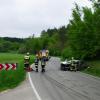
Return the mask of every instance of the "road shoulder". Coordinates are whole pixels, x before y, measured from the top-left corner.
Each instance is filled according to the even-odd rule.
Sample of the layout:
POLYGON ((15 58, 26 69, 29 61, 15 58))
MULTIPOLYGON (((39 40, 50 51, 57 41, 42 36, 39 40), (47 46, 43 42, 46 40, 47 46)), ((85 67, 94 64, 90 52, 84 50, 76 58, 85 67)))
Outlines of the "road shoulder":
POLYGON ((33 91, 29 82, 28 76, 27 76, 25 81, 23 82, 17 87, 13 89, 10 89, 0 93, 0 100, 37 100, 34 93, 33 92, 33 91))

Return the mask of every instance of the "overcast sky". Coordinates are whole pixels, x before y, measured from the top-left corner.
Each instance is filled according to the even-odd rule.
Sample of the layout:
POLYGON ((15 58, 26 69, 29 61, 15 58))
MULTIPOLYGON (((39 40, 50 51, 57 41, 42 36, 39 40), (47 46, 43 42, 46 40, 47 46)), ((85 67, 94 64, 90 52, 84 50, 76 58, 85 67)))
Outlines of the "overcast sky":
POLYGON ((57 27, 57 28, 63 25, 67 25, 71 16, 72 9, 74 6, 74 2, 78 3, 81 6, 91 6, 90 2, 87 0, 0 0, 0 37, 6 37, 4 36, 13 37, 18 37, 22 38, 27 37, 33 34, 35 34, 35 36, 39 36, 42 30, 47 30, 45 29, 52 28, 57 27))

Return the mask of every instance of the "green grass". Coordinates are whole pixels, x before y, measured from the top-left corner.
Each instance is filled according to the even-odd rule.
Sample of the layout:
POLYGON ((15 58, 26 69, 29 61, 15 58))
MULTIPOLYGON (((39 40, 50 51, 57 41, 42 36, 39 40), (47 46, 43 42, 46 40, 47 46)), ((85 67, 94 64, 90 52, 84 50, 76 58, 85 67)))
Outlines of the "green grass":
MULTIPOLYGON (((8 71, 4 70, 0 71, 0 91, 2 91, 6 89, 10 89, 15 87, 19 85, 26 77, 26 72, 27 71, 23 70, 24 66, 23 61, 24 63, 23 57, 24 59, 24 55, 18 54, 4 53, 0 53, 0 63, 18 63, 18 66, 16 70, 10 70, 8 71)), ((33 62, 34 56, 31 56, 31 64, 33 62)))
POLYGON ((100 77, 100 60, 93 60, 95 61, 90 61, 88 62, 89 68, 85 69, 86 70, 82 71, 86 73, 89 74, 100 77))

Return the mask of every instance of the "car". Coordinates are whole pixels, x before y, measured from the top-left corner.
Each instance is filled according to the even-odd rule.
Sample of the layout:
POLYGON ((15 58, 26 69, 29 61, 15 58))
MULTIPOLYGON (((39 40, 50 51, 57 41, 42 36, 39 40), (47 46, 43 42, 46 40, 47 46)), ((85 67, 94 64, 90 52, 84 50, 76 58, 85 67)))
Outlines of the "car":
POLYGON ((87 63, 85 61, 81 60, 73 60, 73 67, 72 64, 72 60, 67 60, 66 58, 66 60, 61 62, 60 69, 60 70, 67 71, 72 71, 70 70, 78 71, 83 70, 88 67, 87 63))
POLYGON ((66 60, 61 62, 61 66, 60 69, 64 71, 70 70, 70 64, 72 64, 68 61, 66 60))

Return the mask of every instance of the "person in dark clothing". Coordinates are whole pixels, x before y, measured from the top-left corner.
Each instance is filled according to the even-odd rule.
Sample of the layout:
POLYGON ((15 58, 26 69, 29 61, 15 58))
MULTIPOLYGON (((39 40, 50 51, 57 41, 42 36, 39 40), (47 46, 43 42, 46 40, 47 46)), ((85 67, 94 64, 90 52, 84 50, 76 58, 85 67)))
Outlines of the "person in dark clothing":
POLYGON ((44 57, 42 57, 41 62, 41 69, 42 67, 41 72, 45 72, 45 68, 46 62, 44 57))
POLYGON ((30 57, 28 52, 24 57, 24 69, 27 70, 29 69, 30 65, 30 57))
POLYGON ((36 72, 38 72, 38 66, 39 60, 39 56, 40 55, 36 54, 35 63, 36 72))

